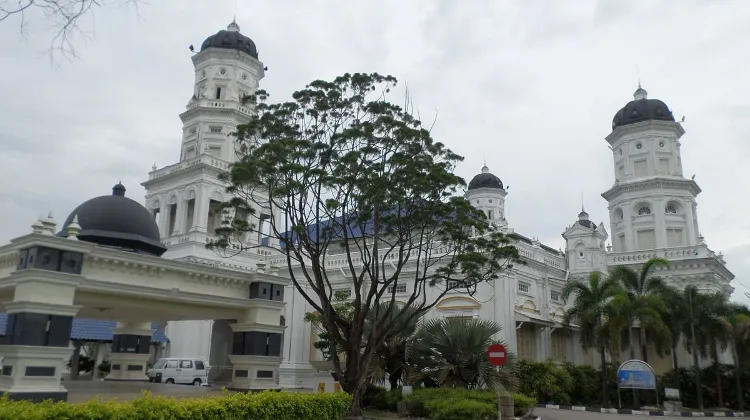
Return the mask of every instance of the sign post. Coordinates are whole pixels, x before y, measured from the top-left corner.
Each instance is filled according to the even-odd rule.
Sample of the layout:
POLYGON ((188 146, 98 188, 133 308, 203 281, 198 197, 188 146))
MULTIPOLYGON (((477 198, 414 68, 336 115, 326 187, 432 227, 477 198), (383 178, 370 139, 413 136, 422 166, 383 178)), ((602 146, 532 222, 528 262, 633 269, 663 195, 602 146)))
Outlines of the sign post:
POLYGON ((620 408, 622 408, 622 401, 620 393, 620 389, 633 389, 634 391, 638 389, 649 390, 654 390, 656 394, 656 402, 659 407, 659 397, 657 389, 656 377, 653 368, 647 363, 641 360, 633 359, 625 362, 621 364, 617 371, 618 399, 620 408))
MULTIPOLYGON (((492 365, 496 367, 496 371, 499 372, 501 366, 503 366, 507 361, 507 350, 502 344, 496 343, 489 346, 487 353, 488 360, 492 365)), ((503 388, 501 382, 497 388, 497 400, 498 416, 498 420, 502 420, 502 415, 501 392, 503 388)))

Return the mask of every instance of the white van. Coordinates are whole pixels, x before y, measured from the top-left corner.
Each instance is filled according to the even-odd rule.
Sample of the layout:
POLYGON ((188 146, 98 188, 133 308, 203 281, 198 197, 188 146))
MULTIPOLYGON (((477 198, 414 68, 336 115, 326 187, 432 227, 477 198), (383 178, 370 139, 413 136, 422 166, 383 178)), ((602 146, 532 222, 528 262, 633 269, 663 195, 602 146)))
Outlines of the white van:
POLYGON ((147 373, 150 382, 173 384, 191 384, 195 386, 208 385, 208 373, 210 368, 202 359, 188 358, 162 358, 157 361, 151 369, 148 369, 147 373))

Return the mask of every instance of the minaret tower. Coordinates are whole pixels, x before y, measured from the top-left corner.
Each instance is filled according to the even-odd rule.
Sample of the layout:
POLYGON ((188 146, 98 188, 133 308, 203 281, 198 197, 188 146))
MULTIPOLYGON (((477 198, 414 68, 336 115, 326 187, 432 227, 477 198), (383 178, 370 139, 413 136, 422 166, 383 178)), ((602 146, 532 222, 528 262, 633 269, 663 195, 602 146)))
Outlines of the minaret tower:
POLYGON ((656 99, 649 99, 646 90, 639 85, 634 94, 634 99, 617 112, 612 123, 613 132, 606 138, 614 155, 615 182, 613 187, 602 195, 609 203, 614 252, 626 252, 698 245, 700 233, 698 228, 695 198, 701 191, 695 181, 684 178, 680 152, 680 139, 685 132, 665 103, 656 99))
MULTIPOLYGON (((225 190, 226 185, 217 177, 237 159, 234 139, 231 135, 238 125, 250 121, 252 110, 242 104, 243 97, 257 90, 264 73, 264 65, 259 59, 255 43, 241 32, 236 22, 232 21, 226 29, 206 38, 192 58, 195 76, 193 88, 185 111, 180 116, 183 126, 178 163, 150 171, 148 181, 141 184, 146 188, 146 207, 153 212, 159 226, 162 240, 169 249, 165 257, 170 259, 203 258, 222 260, 213 252, 204 248, 223 220, 219 205, 228 199, 225 190)), ((260 232, 251 238, 245 238, 245 242, 262 242, 260 232)), ((255 226, 263 225, 261 220, 251 221, 255 226)), ((254 261, 247 260, 247 264, 254 265, 254 261)))
POLYGON ((648 98, 648 93, 639 84, 633 99, 615 114, 612 124, 612 131, 606 138, 614 158, 614 185, 601 195, 608 201, 613 250, 608 256, 608 265, 638 265, 653 257, 665 258, 670 261, 669 272, 659 274, 666 278, 673 277, 682 284, 687 281, 697 285, 700 289, 730 291, 729 282, 735 277, 725 266, 725 260, 707 247, 699 230, 696 197, 702 191, 693 179, 684 178, 680 149, 680 139, 686 132, 663 101, 648 98))
POLYGON ((469 182, 465 197, 474 207, 484 212, 491 224, 502 231, 506 230, 508 225, 505 215, 505 198, 507 194, 501 179, 489 172, 489 168, 485 165, 481 168, 481 173, 477 175, 469 182))

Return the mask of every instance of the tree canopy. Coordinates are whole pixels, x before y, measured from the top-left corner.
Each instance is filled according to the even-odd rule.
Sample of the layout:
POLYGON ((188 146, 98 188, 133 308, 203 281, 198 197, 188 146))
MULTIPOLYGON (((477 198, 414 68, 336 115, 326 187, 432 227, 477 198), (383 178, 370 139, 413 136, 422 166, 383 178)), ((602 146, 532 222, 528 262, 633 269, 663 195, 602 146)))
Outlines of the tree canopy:
POLYGON ((320 323, 331 341, 344 346, 345 360, 339 359, 337 351, 331 352, 335 370, 345 390, 354 394, 357 405, 378 343, 392 334, 399 323, 423 316, 452 288, 475 294, 479 283, 496 281, 501 271, 520 261, 517 250, 506 236, 492 228, 484 215, 459 194, 466 182, 453 171, 463 158, 433 139, 429 130, 405 107, 389 102, 388 97, 397 82, 393 76, 360 73, 343 75, 331 81, 317 80, 293 94, 293 101, 271 104, 267 93, 259 90, 246 101, 258 114, 236 129, 238 159, 226 176, 233 199, 225 204, 230 219, 213 246, 245 249, 259 244, 238 244, 245 233, 257 231, 258 223, 243 215, 263 213, 268 223, 267 241, 285 258, 288 273, 297 290, 320 315, 320 323), (336 287, 351 287, 351 313, 344 316, 337 310, 334 297, 336 287), (331 271, 332 260, 340 264, 331 271), (379 320, 366 328, 371 319, 379 320))

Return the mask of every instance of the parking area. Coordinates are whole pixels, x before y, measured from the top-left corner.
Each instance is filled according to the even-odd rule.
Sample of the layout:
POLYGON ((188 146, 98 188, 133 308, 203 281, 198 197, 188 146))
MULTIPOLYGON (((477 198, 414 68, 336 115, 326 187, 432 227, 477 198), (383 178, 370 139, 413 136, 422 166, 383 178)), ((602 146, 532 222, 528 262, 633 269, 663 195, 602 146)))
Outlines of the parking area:
POLYGON ((144 382, 106 381, 77 380, 73 381, 67 380, 62 383, 68 391, 68 403, 81 403, 97 398, 103 401, 108 400, 129 400, 141 397, 144 390, 149 391, 154 395, 167 396, 179 398, 218 396, 222 393, 222 386, 207 387, 205 386, 175 385, 161 384, 144 382))

